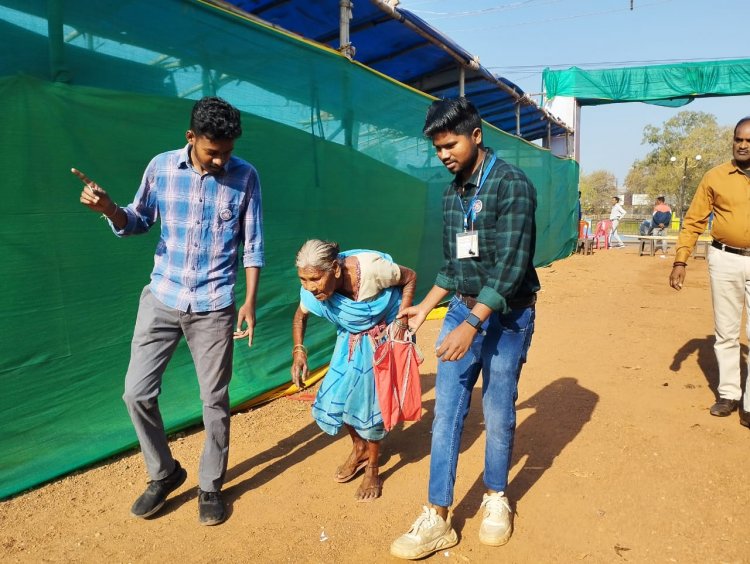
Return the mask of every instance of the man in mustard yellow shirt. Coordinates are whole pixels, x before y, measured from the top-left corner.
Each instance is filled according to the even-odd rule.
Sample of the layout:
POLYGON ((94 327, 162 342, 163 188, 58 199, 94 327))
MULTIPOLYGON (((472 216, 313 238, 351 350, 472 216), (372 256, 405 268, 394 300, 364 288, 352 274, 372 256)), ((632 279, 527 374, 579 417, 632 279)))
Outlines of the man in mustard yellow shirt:
MULTIPOLYGON (((699 236, 705 231, 709 216, 713 212, 714 218, 710 233, 713 239, 708 255, 708 262, 715 326, 715 352, 719 368, 718 400, 709 410, 713 416, 727 417, 740 405, 740 424, 750 428, 750 383, 746 384, 744 399, 740 383, 740 329, 744 303, 750 303, 750 115, 739 120, 734 130, 733 159, 708 171, 701 181, 686 215, 677 241, 675 261, 670 276, 670 286, 680 291, 685 279, 687 262, 699 236)), ((750 334, 750 320, 745 331, 750 334)))

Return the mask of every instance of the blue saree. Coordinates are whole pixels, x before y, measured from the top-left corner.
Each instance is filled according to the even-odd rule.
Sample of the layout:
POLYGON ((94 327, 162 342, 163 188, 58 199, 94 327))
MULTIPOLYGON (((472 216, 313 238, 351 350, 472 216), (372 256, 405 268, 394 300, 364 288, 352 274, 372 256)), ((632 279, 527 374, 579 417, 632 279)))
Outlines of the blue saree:
MULTIPOLYGON (((321 385, 312 407, 312 415, 322 430, 331 435, 336 435, 344 423, 353 427, 361 437, 370 440, 381 440, 386 434, 376 391, 373 370, 373 341, 367 334, 357 335, 371 329, 381 322, 389 323, 395 319, 401 300, 401 287, 392 287, 383 290, 371 300, 358 302, 335 292, 328 300, 320 302, 308 291, 301 289, 300 297, 302 305, 311 313, 328 320, 336 326, 337 338, 328 371, 321 385)), ((346 257, 365 252, 374 252, 391 261, 391 257, 383 252, 360 250, 343 251, 339 256, 346 257)))

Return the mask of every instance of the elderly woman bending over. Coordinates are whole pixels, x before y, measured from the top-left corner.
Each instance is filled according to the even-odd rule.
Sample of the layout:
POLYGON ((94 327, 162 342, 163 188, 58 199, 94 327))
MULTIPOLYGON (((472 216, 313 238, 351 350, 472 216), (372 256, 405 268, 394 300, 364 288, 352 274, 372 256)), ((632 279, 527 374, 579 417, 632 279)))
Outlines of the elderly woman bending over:
MULTIPOLYGON (((327 374, 322 382, 312 408, 312 416, 326 433, 335 435, 343 425, 353 441, 352 451, 344 463, 337 468, 333 479, 341 483, 349 481, 364 469, 364 477, 355 494, 357 501, 371 501, 381 496, 382 483, 378 473, 379 444, 386 434, 377 397, 373 372, 373 338, 380 334, 401 310, 412 304, 416 283, 415 271, 394 263, 389 255, 375 251, 363 250, 340 251, 336 243, 313 239, 306 242, 297 253, 296 265, 301 284, 300 303, 293 320, 293 351, 292 380, 300 387, 308 374, 307 354, 303 342, 309 313, 325 318, 336 326, 337 339, 327 374)), ((402 330, 407 325, 398 320, 402 330)))

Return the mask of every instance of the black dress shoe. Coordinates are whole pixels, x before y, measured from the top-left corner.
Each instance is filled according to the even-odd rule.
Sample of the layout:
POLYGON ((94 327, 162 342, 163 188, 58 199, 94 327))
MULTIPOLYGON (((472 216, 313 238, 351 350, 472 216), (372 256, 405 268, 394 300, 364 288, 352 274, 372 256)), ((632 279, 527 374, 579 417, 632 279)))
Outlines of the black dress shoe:
POLYGON ((738 405, 738 401, 725 398, 720 398, 710 409, 711 415, 720 417, 724 417, 728 416, 736 409, 738 405))
POLYGON ((750 413, 749 411, 745 411, 742 409, 740 409, 740 423, 744 426, 750 428, 750 413))
POLYGON ((175 468, 170 475, 160 480, 151 481, 148 486, 145 492, 136 500, 131 509, 131 514, 136 517, 141 518, 147 518, 159 511, 166 501, 167 496, 185 482, 187 475, 186 471, 181 467, 178 461, 175 461, 175 468))
POLYGON ((199 513, 199 524, 207 526, 211 526, 221 524, 226 518, 226 506, 223 500, 220 492, 207 492, 198 489, 199 513))

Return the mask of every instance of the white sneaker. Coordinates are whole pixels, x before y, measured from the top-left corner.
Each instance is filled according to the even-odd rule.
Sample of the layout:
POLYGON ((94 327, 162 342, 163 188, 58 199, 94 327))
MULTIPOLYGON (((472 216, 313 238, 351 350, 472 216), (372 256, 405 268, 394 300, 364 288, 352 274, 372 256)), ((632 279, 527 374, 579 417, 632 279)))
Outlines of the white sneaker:
POLYGON ((495 546, 500 546, 506 544, 509 540, 512 534, 511 511, 507 497, 504 496, 503 492, 499 492, 492 494, 484 494, 481 506, 485 510, 483 520, 480 527, 479 536, 480 542, 486 545, 495 546))
POLYGON ((408 532, 398 538, 391 544, 390 553, 396 557, 410 560, 419 559, 442 549, 452 547, 458 543, 458 538, 455 530, 451 527, 450 518, 443 520, 436 512, 434 508, 423 506, 423 511, 414 523, 408 532))

